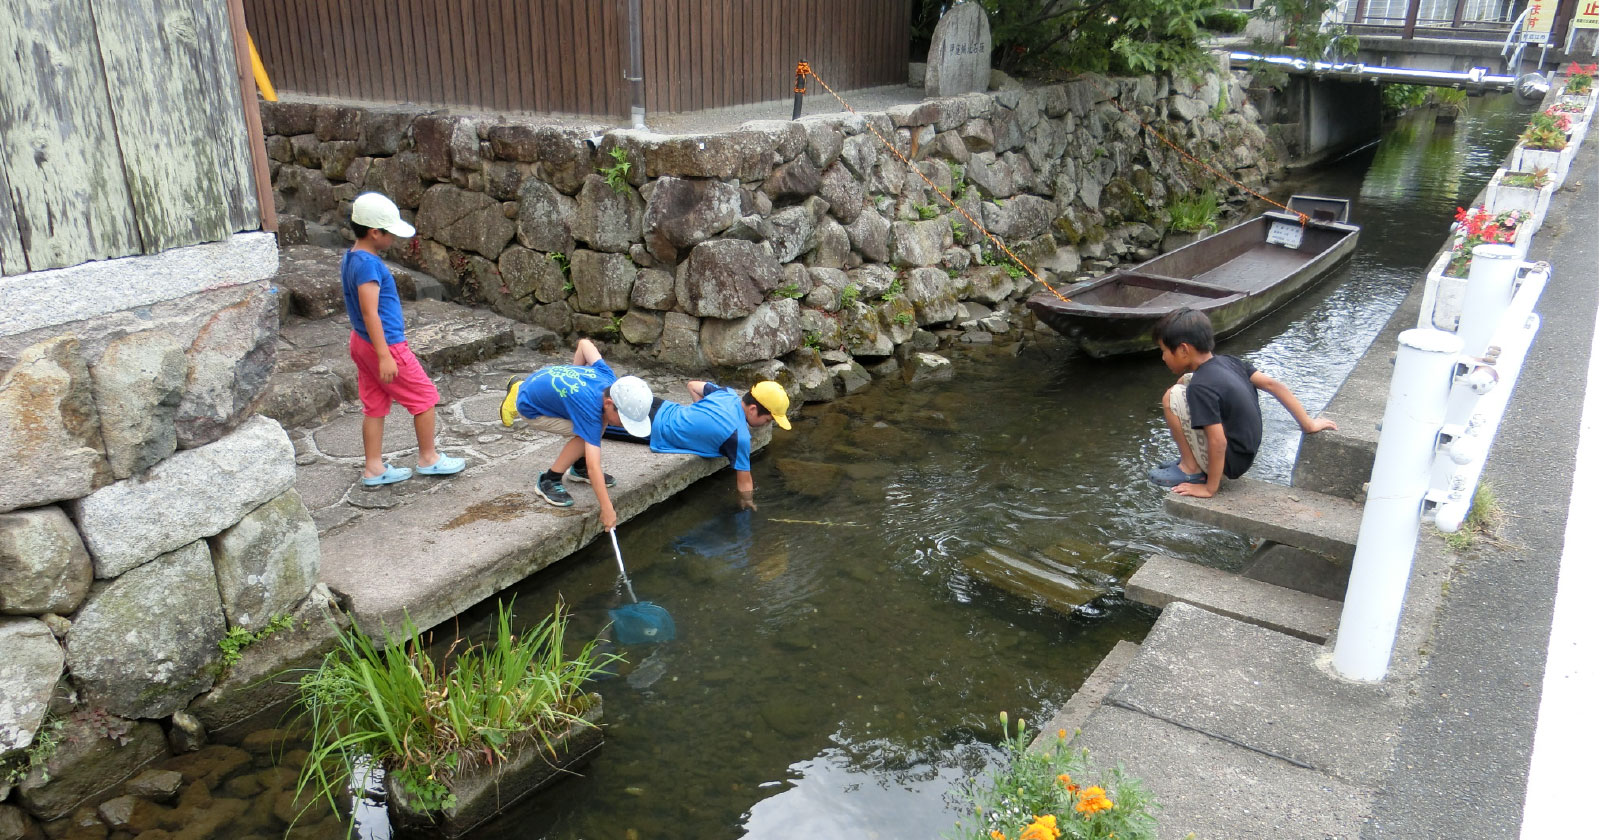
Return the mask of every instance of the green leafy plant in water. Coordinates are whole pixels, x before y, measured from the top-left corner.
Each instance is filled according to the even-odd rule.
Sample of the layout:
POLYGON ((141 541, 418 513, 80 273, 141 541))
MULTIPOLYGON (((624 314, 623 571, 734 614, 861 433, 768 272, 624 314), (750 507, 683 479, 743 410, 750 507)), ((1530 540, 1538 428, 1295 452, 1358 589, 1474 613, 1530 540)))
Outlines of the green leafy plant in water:
POLYGON ((280 631, 290 629, 294 623, 292 617, 286 614, 276 614, 259 632, 237 627, 230 628, 222 639, 218 641, 218 646, 221 651, 224 665, 230 667, 237 664, 242 659, 243 651, 252 645, 267 638, 280 631))
POLYGON ((1426 86, 1402 84, 1389 84, 1383 86, 1381 94, 1384 110, 1391 113, 1396 113, 1420 107, 1428 102, 1429 90, 1426 86))
POLYGON ((1206 190, 1172 199, 1167 207, 1170 219, 1170 230, 1184 232, 1202 232, 1214 229, 1220 216, 1221 204, 1215 191, 1206 190))
POLYGON ((572 727, 592 726, 582 716, 592 703, 583 686, 619 656, 597 653, 595 641, 574 647, 567 639, 568 609, 562 605, 536 625, 517 633, 509 605, 500 603, 493 635, 483 643, 457 643, 436 660, 425 648, 420 632, 407 617, 398 636, 385 632, 381 646, 356 628, 344 634, 319 667, 304 674, 298 684, 297 707, 310 732, 310 753, 301 770, 295 792, 338 809, 360 761, 370 762, 409 786, 426 806, 449 807, 454 799, 449 787, 458 774, 503 761, 523 748, 553 752, 555 740, 572 727))
POLYGON ((849 284, 840 292, 840 304, 841 308, 847 308, 853 306, 858 300, 860 296, 860 288, 855 284, 849 284))
POLYGON ((1088 752, 1068 750, 1068 732, 1060 729, 1052 740, 1030 747, 1024 722, 1018 719, 1015 734, 1010 733, 1004 712, 1001 716, 1004 755, 998 768, 986 776, 965 781, 958 793, 968 803, 967 816, 956 824, 956 840, 1016 840, 1037 838, 1151 840, 1156 836, 1155 803, 1139 781, 1125 774, 1120 768, 1107 771, 1098 778, 1090 766, 1088 752))
POLYGON ((1431 95, 1434 102, 1441 105, 1447 105, 1460 107, 1465 106, 1468 100, 1468 95, 1465 90, 1454 88, 1431 88, 1431 95))
POLYGON ((608 185, 617 193, 625 193, 629 186, 628 180, 631 170, 631 162, 625 149, 617 145, 608 152, 614 163, 608 166, 600 167, 600 171, 608 185))

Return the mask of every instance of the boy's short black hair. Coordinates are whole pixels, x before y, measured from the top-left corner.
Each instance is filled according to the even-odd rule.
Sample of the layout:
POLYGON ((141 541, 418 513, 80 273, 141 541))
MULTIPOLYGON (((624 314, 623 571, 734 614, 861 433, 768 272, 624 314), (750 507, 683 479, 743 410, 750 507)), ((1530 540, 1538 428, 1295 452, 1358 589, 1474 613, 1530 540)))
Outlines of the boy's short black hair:
POLYGON ((769 416, 773 413, 756 398, 752 392, 747 391, 742 398, 742 402, 746 405, 751 405, 757 407, 757 416, 769 416))
POLYGON ((367 226, 352 222, 351 227, 353 233, 356 239, 359 240, 367 236, 369 232, 374 229, 367 226))
POLYGON ((1215 346, 1215 334, 1209 318, 1203 313, 1187 307, 1183 307, 1173 311, 1162 317, 1152 329, 1152 338, 1160 345, 1170 350, 1175 350, 1182 344, 1189 344, 1198 352, 1211 352, 1215 346))

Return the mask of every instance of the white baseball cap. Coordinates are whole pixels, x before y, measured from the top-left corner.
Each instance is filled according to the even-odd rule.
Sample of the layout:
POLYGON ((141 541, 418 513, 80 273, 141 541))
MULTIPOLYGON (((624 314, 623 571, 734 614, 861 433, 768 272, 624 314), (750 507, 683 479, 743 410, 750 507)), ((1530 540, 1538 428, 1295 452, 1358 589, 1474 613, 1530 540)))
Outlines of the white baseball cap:
POLYGON ((627 433, 636 437, 649 437, 652 427, 650 413, 654 399, 653 394, 648 384, 637 376, 626 376, 618 379, 610 386, 608 393, 614 404, 627 433))
POLYGON ((368 192, 357 195, 352 205, 351 222, 370 228, 384 230, 401 237, 408 238, 416 234, 415 228, 401 218, 398 207, 387 197, 377 192, 368 192))

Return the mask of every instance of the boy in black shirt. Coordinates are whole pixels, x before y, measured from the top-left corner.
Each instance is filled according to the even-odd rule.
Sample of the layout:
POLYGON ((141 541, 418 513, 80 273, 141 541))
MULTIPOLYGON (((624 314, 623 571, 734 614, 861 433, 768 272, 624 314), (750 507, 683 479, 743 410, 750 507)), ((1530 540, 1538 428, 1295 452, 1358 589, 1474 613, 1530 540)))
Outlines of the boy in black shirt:
POLYGON ((1152 469, 1149 479, 1182 495, 1208 498, 1216 494, 1224 475, 1231 480, 1240 477, 1252 464, 1262 438, 1262 424, 1257 389, 1270 393, 1287 409, 1307 435, 1338 427, 1332 420, 1311 417, 1286 385, 1256 370, 1250 363, 1228 355, 1214 355, 1215 336, 1206 314, 1185 307, 1164 315, 1151 332, 1170 371, 1183 375, 1163 396, 1163 412, 1169 429, 1179 449, 1180 458, 1152 469))

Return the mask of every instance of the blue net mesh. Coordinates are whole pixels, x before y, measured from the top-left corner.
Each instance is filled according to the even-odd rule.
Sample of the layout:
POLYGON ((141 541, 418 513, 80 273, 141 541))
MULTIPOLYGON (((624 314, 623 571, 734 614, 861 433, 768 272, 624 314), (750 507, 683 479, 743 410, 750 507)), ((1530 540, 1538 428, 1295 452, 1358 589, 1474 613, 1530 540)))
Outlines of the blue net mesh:
POLYGON ((615 608, 608 613, 612 621, 615 639, 620 643, 626 645, 657 643, 669 641, 675 638, 675 625, 669 613, 663 608, 651 602, 642 602, 615 608))

